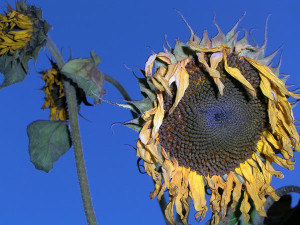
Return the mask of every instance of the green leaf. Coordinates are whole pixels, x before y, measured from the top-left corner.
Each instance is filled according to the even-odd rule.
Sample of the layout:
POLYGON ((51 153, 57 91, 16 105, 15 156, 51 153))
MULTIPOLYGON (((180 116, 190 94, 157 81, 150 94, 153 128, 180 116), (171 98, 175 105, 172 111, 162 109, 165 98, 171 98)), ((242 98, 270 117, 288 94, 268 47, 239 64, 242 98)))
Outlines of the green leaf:
POLYGON ((28 67, 27 63, 28 63, 27 59, 23 59, 22 63, 19 58, 14 58, 14 56, 11 56, 7 54, 7 53, 0 56, 0 71, 4 76, 4 80, 0 86, 0 89, 22 81, 23 81, 28 71, 28 67))
POLYGON ((42 170, 48 173, 53 167, 53 163, 57 160, 70 149, 71 145, 71 140, 66 121, 43 121, 35 121, 30 124, 27 129, 27 134, 29 138, 29 152, 31 161, 38 170, 42 170))
POLYGON ((61 71, 67 78, 69 78, 81 88, 83 89, 86 95, 94 99, 94 104, 100 103, 100 99, 104 93, 102 89, 104 82, 104 76, 102 72, 97 68, 97 64, 100 62, 100 58, 93 52, 91 54, 91 58, 81 58, 68 61, 63 67, 61 71))

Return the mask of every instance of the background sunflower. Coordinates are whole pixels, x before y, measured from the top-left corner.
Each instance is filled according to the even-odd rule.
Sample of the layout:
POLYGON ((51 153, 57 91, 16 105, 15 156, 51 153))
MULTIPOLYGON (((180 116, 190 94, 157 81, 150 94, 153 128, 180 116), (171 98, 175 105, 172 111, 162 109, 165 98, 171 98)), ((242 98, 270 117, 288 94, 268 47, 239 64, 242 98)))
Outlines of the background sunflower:
MULTIPOLYGON (((270 1, 266 2, 256 1, 217 1, 198 4, 193 1, 154 1, 150 4, 140 0, 132 1, 72 1, 72 7, 64 1, 44 1, 32 0, 31 2, 43 8, 43 15, 55 29, 50 35, 59 46, 66 46, 63 50, 67 59, 69 55, 68 46, 72 47, 73 57, 88 56, 90 49, 94 49, 102 59, 103 71, 116 77, 136 100, 141 98, 136 81, 129 70, 124 69, 124 63, 130 67, 141 67, 151 52, 144 46, 149 46, 156 52, 160 51, 164 42, 163 38, 166 33, 171 46, 176 38, 185 41, 189 36, 187 28, 173 8, 179 9, 199 36, 203 29, 208 29, 208 34, 215 35, 217 31, 212 21, 214 11, 217 22, 224 32, 228 31, 246 9, 247 15, 239 26, 247 29, 256 28, 253 34, 257 43, 262 44, 263 38, 264 23, 268 13, 272 14, 269 21, 267 55, 283 44, 283 59, 280 71, 292 75, 288 83, 299 83, 299 67, 294 56, 299 48, 296 41, 300 39, 300 33, 297 29, 299 18, 299 10, 298 1, 289 1, 289 5, 282 1, 270 5, 270 1), (104 30, 110 35, 103 35, 104 30)), ((66 154, 56 166, 61 168, 55 169, 47 175, 34 170, 28 159, 28 154, 24 147, 28 141, 24 127, 37 118, 47 118, 50 112, 38 110, 43 103, 43 95, 37 88, 44 86, 32 65, 30 72, 32 76, 28 76, 24 83, 2 90, 0 97, 2 106, 1 117, 1 125, 7 129, 1 132, 2 137, 14 137, 18 142, 14 141, 10 138, 1 138, 2 143, 0 161, 1 177, 4 181, 0 190, 3 202, 9 202, 9 204, 0 204, 3 213, 0 219, 0 224, 9 221, 13 224, 60 224, 60 218, 69 218, 64 224, 85 224, 85 219, 81 207, 81 199, 77 194, 79 189, 74 184, 75 177, 71 152, 66 154), (16 210, 20 217, 14 217, 16 210), (11 109, 5 109, 9 105, 11 109), (52 216, 55 211, 56 217, 52 216)), ((83 108, 81 113, 94 123, 89 123, 84 120, 80 122, 83 135, 84 146, 91 151, 85 153, 89 177, 101 177, 100 181, 95 180, 90 184, 96 211, 105 210, 106 214, 100 214, 99 221, 103 224, 162 224, 163 218, 155 200, 149 201, 149 192, 153 190, 153 183, 148 176, 139 174, 137 170, 135 152, 123 144, 135 145, 136 133, 124 127, 114 127, 114 134, 111 133, 110 125, 117 121, 126 121, 130 116, 129 112, 107 104, 102 104, 100 113, 97 108, 88 111, 83 108), (115 193, 112 195, 97 195, 98 189, 103 193, 115 193), (100 170, 104 167, 111 170, 100 170)), ((285 180, 273 179, 273 186, 278 187, 284 184, 300 185, 299 181, 293 178, 299 175, 300 167, 296 164, 295 171, 284 170, 285 180)), ((46 70, 49 64, 46 57, 40 57, 36 65, 37 71, 46 70)), ((116 91, 112 90, 110 100, 118 102, 122 98, 116 91)), ((300 119, 300 111, 296 108, 295 117, 300 119)), ((9 0, 10 4, 14 5, 14 0, 9 0)), ((205 220, 210 219, 208 213, 205 220)), ((191 224, 197 224, 191 219, 191 224)), ((105 89, 110 90, 108 84, 105 89)))

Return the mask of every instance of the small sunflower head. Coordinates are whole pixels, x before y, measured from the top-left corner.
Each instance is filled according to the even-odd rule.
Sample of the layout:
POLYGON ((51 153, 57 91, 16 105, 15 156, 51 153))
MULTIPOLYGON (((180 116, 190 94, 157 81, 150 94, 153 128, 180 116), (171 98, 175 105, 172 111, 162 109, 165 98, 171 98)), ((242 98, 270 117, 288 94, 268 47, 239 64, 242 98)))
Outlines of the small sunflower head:
POLYGON ((23 0, 16 2, 16 7, 15 11, 10 5, 8 5, 6 14, 0 15, 0 72, 4 74, 5 79, 0 88, 22 81, 28 72, 28 61, 32 58, 36 60, 40 49, 45 43, 47 36, 50 27, 47 22, 43 20, 41 9, 39 9, 34 6, 27 5, 23 0))
POLYGON ((283 178, 282 172, 273 169, 273 162, 288 169, 294 169, 293 152, 299 150, 299 136, 295 128, 291 105, 286 98, 292 97, 298 99, 300 95, 288 90, 283 80, 278 77, 279 65, 271 68, 269 64, 276 52, 265 58, 266 38, 262 46, 250 45, 247 40, 247 33, 238 41, 236 29, 239 22, 225 35, 215 23, 219 33, 210 40, 205 30, 201 39, 196 35, 187 23, 192 35, 186 44, 177 40, 175 47, 150 56, 145 65, 144 78, 138 79, 144 100, 129 103, 136 113, 141 113, 139 117, 125 123, 139 132, 139 139, 137 143, 137 156, 144 160, 145 171, 155 180, 155 190, 150 195, 152 199, 156 196, 160 199, 167 188, 169 195, 169 203, 165 212, 167 219, 174 225, 173 212, 174 205, 182 220, 186 225, 189 206, 187 199, 191 196, 196 212, 195 219, 204 218, 207 208, 204 189, 212 190, 209 205, 213 213, 212 224, 218 224, 225 216, 229 204, 234 211, 236 203, 240 201, 240 210, 247 224, 249 220, 250 203, 252 199, 255 208, 261 216, 267 216, 264 208, 265 196, 269 195, 275 200, 279 199, 270 183, 273 176, 283 178))
MULTIPOLYGON (((67 104, 66 99, 66 95, 64 85, 64 80, 70 80, 64 76, 59 70, 56 64, 51 60, 52 68, 46 71, 39 72, 43 75, 42 78, 45 84, 42 90, 45 94, 45 100, 42 109, 50 108, 50 120, 68 120, 67 104)), ((92 106, 87 100, 86 96, 83 90, 76 85, 75 83, 71 82, 71 84, 75 86, 76 90, 77 103, 79 106, 82 102, 86 105, 92 106)))
POLYGON ((42 105, 42 109, 46 109, 48 106, 50 110, 50 120, 66 120, 68 119, 66 99, 64 86, 63 83, 63 75, 59 72, 57 67, 56 64, 52 63, 52 68, 49 70, 41 72, 43 76, 42 78, 45 83, 44 87, 42 89, 45 93, 45 101, 43 107, 42 105))
POLYGON ((0 15, 0 41, 0 56, 7 52, 10 54, 14 54, 18 50, 22 49, 21 53, 32 55, 37 51, 36 48, 40 48, 44 43, 49 27, 46 21, 43 21, 41 11, 41 9, 38 9, 34 6, 27 5, 23 0, 16 2, 16 11, 8 4, 6 15, 0 15))

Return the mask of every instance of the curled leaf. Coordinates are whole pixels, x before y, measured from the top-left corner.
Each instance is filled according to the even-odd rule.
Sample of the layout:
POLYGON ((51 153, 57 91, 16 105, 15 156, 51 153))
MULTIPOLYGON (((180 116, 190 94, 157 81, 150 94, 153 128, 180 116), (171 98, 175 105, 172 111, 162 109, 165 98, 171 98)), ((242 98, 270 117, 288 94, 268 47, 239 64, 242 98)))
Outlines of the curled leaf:
POLYGON ((29 138, 29 152, 31 161, 38 170, 42 170, 48 173, 53 167, 53 163, 69 150, 72 144, 71 143, 70 135, 68 129, 66 121, 39 121, 35 121, 30 124, 27 129, 27 134, 29 138))
POLYGON ((91 54, 91 58, 80 58, 68 61, 63 67, 61 71, 66 77, 71 79, 75 83, 85 92, 86 96, 92 97, 94 100, 94 104, 100 103, 100 99, 104 93, 104 90, 102 89, 104 82, 104 74, 96 67, 100 63, 100 59, 92 50, 91 54))

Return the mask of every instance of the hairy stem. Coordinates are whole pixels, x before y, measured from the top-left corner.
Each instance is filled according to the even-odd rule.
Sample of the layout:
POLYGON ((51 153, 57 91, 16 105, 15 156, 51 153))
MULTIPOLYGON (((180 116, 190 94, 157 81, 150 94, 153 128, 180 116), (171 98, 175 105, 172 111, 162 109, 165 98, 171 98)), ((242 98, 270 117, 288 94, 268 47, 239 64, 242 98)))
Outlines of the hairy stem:
MULTIPOLYGON (((276 194, 280 197, 281 197, 287 194, 294 192, 295 193, 299 193, 300 195, 300 187, 291 185, 289 186, 284 186, 280 188, 279 187, 276 191, 276 194)), ((274 200, 269 196, 268 195, 267 200, 265 204, 265 211, 267 212, 274 202, 274 200)))
MULTIPOLYGON (((69 119, 69 128, 71 135, 74 152, 77 171, 78 179, 79 182, 84 209, 88 225, 97 225, 97 223, 91 199, 87 177, 84 160, 81 142, 79 127, 78 119, 77 114, 78 110, 76 94, 76 89, 72 86, 70 82, 66 80, 64 84, 66 94, 67 104, 69 119)), ((51 39, 48 36, 46 46, 56 62, 59 69, 61 69, 65 63, 60 53, 51 39)))
MULTIPOLYGON (((280 188, 276 190, 276 194, 280 197, 281 197, 287 194, 294 192, 295 193, 299 193, 300 195, 300 187, 291 185, 289 186, 285 186, 280 188)), ((253 225, 258 225, 263 224, 264 218, 257 213, 256 214, 253 221, 253 225)), ((274 201, 270 196, 268 196, 264 208, 265 206, 265 211, 268 212, 269 208, 273 205, 274 201)))
POLYGON ((160 208, 162 212, 166 225, 172 225, 167 219, 165 214, 165 210, 167 206, 167 202, 165 196, 166 195, 162 195, 161 199, 159 200, 158 200, 160 208))

